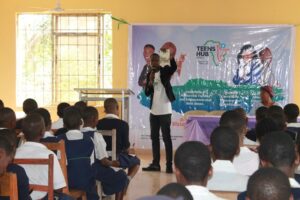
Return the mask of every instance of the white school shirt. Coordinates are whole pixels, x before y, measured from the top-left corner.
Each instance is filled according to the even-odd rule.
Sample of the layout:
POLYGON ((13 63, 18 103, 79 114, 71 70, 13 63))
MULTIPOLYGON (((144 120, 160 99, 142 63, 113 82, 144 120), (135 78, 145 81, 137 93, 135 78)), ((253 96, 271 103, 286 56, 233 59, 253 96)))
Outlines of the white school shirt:
POLYGON ((193 197, 194 200, 224 200, 224 199, 219 197, 212 193, 205 187, 198 185, 187 185, 186 187, 190 192, 193 197))
MULTIPOLYGON (((56 190, 62 188, 66 186, 66 184, 62 170, 58 161, 57 157, 52 151, 48 150, 46 146, 40 143, 34 142, 26 142, 17 148, 15 158, 38 158, 43 159, 48 158, 50 154, 54 155, 53 175, 54 183, 54 190, 56 190)), ((46 185, 48 184, 48 167, 44 165, 21 165, 24 169, 29 179, 29 183, 31 184, 46 185)), ((33 191, 30 195, 33 200, 38 199, 40 199, 46 196, 47 192, 45 192, 33 191)))
POLYGON ((248 177, 237 172, 232 162, 228 160, 216 160, 212 165, 213 169, 213 173, 211 178, 210 178, 206 187, 210 190, 223 191, 238 192, 242 192, 246 190, 248 179, 248 177))
POLYGON ((247 176, 251 176, 259 167, 259 159, 258 154, 250 150, 249 148, 245 147, 240 147, 240 151, 239 155, 236 155, 233 161, 233 164, 235 168, 239 173, 247 176))
POLYGON ((62 128, 63 128, 64 124, 63 122, 63 118, 59 118, 58 120, 52 123, 51 128, 51 129, 56 130, 62 128))
POLYGON ((106 143, 103 137, 100 133, 97 133, 97 129, 95 128, 87 127, 83 127, 81 130, 81 132, 85 132, 94 131, 94 138, 92 139, 94 143, 95 153, 95 155, 96 159, 101 160, 104 158, 108 158, 108 155, 106 149, 106 143))
POLYGON ((56 137, 54 136, 52 131, 45 131, 43 139, 44 138, 51 137, 56 137))
POLYGON ((289 183, 290 181, 291 188, 300 188, 300 184, 293 178, 289 178, 289 183))
MULTIPOLYGON (((69 130, 66 134, 67 139, 70 140, 82 140, 83 138, 83 133, 79 130, 69 130)), ((94 156, 94 151, 93 151, 90 157, 91 162, 91 166, 95 161, 94 156)), ((94 142, 93 138, 92 141, 94 142)))
POLYGON ((160 71, 156 73, 155 72, 155 76, 153 84, 154 92, 152 101, 152 105, 151 110, 150 112, 154 115, 159 115, 172 114, 172 108, 171 103, 166 93, 165 88, 162 83, 160 77, 160 71))

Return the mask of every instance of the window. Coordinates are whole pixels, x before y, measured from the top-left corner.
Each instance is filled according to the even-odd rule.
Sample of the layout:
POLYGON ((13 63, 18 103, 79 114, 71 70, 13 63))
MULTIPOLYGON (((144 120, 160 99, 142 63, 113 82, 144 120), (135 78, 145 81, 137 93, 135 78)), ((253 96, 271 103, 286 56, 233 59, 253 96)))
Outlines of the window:
POLYGON ((17 98, 17 106, 21 106, 23 101, 27 98, 33 98, 37 100, 40 106, 55 105, 60 102, 73 102, 78 101, 78 95, 74 88, 112 88, 112 38, 111 15, 105 14, 18 14, 17 31, 17 86, 16 90, 17 98))

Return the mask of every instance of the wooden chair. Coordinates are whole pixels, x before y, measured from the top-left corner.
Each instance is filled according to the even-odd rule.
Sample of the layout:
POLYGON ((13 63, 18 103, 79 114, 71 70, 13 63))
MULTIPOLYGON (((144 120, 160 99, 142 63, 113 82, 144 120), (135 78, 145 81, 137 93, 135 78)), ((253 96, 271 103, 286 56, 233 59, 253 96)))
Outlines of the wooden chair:
POLYGON ((16 174, 12 173, 5 173, 1 176, 0 177, 0 196, 9 197, 10 197, 10 200, 18 200, 18 195, 17 182, 17 178, 16 174))
POLYGON ((58 152, 57 153, 58 160, 62 170, 66 183, 67 186, 63 188, 63 193, 67 194, 75 198, 75 199, 82 198, 82 200, 86 200, 87 199, 86 194, 85 192, 81 190, 69 189, 68 186, 67 164, 67 159, 66 155, 65 144, 64 140, 60 140, 58 143, 52 142, 45 142, 41 144, 44 144, 49 150, 54 151, 58 152))
POLYGON ((21 159, 15 159, 14 158, 13 163, 21 165, 47 165, 48 167, 48 185, 42 185, 30 184, 30 189, 37 191, 47 192, 48 194, 48 200, 53 200, 54 198, 53 179, 53 160, 54 156, 51 154, 50 154, 48 159, 35 159, 37 158, 31 159, 27 158, 21 159))

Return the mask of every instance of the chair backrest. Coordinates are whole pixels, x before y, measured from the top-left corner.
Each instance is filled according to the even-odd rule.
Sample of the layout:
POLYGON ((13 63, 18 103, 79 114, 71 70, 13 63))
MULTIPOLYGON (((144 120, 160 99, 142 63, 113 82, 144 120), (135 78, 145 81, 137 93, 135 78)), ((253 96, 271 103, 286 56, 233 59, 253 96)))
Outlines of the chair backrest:
POLYGON ((232 200, 236 200, 239 193, 240 192, 235 192, 219 191, 210 191, 213 193, 217 196, 225 199, 232 200))
POLYGON ((17 178, 16 174, 12 173, 5 173, 1 176, 0 177, 0 196, 9 197, 10 197, 10 200, 18 200, 18 195, 17 182, 17 178))
POLYGON ((63 140, 58 141, 60 142, 41 142, 50 150, 56 152, 57 157, 61 168, 65 179, 66 185, 67 186, 63 188, 62 192, 66 194, 69 194, 68 182, 67 167, 67 162, 65 146, 65 141, 63 140))
POLYGON ((117 153, 116 148, 116 129, 111 129, 113 130, 98 130, 97 132, 98 134, 102 134, 104 136, 108 136, 112 137, 112 150, 111 157, 112 155, 112 160, 116 160, 116 151, 117 153))
POLYGON ((48 194, 48 200, 52 200, 54 199, 53 182, 53 162, 54 156, 51 154, 50 154, 48 159, 39 159, 35 158, 31 159, 27 158, 21 159, 15 159, 14 158, 13 163, 23 165, 47 165, 48 167, 48 185, 42 185, 30 184, 30 189, 34 190, 35 191, 40 191, 47 192, 48 194))

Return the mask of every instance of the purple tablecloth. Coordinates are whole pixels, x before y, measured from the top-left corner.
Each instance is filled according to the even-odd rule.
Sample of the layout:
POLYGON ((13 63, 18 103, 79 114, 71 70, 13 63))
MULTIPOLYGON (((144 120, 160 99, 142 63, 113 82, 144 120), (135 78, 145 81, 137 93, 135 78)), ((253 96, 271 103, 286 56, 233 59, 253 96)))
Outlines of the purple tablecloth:
MULTIPOLYGON (((185 136, 184 136, 186 141, 200 141, 206 145, 210 145, 210 136, 212 132, 219 124, 219 122, 220 116, 189 116, 186 122, 185 127, 185 136)), ((255 118, 251 117, 248 120, 248 127, 250 128, 254 128, 255 126, 255 118)))

